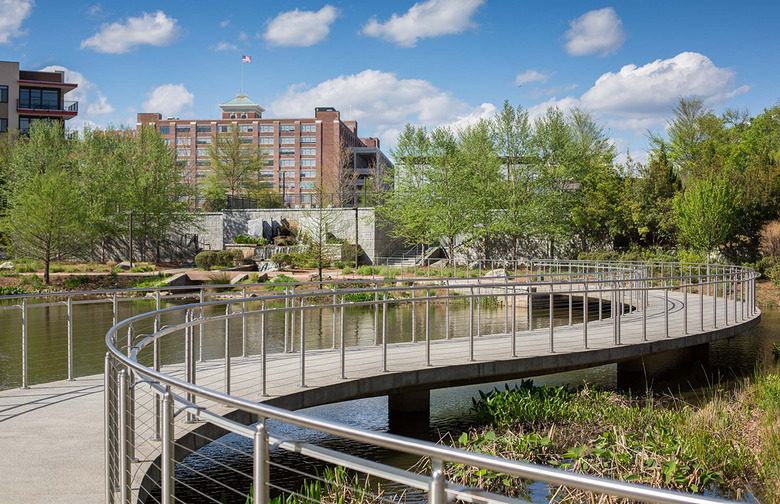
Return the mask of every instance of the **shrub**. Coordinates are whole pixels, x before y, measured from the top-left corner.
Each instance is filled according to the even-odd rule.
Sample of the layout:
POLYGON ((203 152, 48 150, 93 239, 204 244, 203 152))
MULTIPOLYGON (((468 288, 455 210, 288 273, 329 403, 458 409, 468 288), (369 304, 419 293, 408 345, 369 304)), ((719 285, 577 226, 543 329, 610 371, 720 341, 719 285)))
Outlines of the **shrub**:
POLYGON ((0 286, 0 296, 5 296, 18 295, 27 293, 27 289, 22 286, 0 286))
MULTIPOLYGON (((273 284, 290 283, 298 283, 298 280, 295 279, 286 275, 282 274, 275 277, 269 282, 273 284)), ((283 291, 285 288, 285 286, 279 285, 272 285, 267 288, 276 291, 283 291)))
POLYGON ((76 276, 71 276, 66 279, 63 284, 66 289, 77 289, 89 282, 90 278, 86 275, 78 275, 76 276))
POLYGON ((196 255, 194 260, 196 265, 199 269, 207 270, 211 270, 215 266, 216 260, 216 251, 202 251, 196 255))
POLYGON ((342 270, 342 274, 347 275, 347 274, 351 274, 353 271, 352 267, 348 266, 344 266, 342 270))
MULTIPOLYGON (((158 274, 141 278, 136 279, 131 282, 128 286, 128 288, 147 288, 160 287, 166 279, 170 278, 173 275, 167 275, 160 273, 158 274)), ((108 275, 109 279, 111 278, 111 275, 108 275)))
POLYGON ((139 273, 150 272, 155 271, 155 267, 151 264, 147 263, 137 263, 134 267, 129 270, 130 272, 135 273, 139 273))
POLYGON ((288 253, 276 253, 271 256, 270 261, 276 264, 279 269, 285 269, 293 264, 292 259, 288 253))
POLYGON ((236 235, 233 241, 237 244, 262 245, 261 246, 265 245, 265 239, 261 237, 257 238, 245 235, 236 235))

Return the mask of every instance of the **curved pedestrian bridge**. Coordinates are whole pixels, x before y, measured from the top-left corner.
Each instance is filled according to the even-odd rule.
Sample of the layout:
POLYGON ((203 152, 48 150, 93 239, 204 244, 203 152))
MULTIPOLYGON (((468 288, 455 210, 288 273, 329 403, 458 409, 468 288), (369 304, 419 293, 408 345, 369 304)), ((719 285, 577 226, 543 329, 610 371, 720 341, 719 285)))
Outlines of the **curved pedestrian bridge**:
MULTIPOLYGON (((255 502, 266 502, 270 492, 295 492, 273 479, 269 451, 290 451, 406 486, 436 504, 453 498, 482 502, 508 502, 512 499, 447 483, 444 471, 448 464, 466 464, 487 470, 644 501, 689 502, 708 500, 465 452, 460 450, 310 418, 292 411, 303 407, 379 395, 388 395, 390 414, 426 410, 429 389, 531 376, 615 362, 639 370, 652 366, 651 355, 668 356, 681 349, 740 334, 760 322, 754 299, 755 272, 741 268, 703 265, 574 262, 565 264, 535 261, 528 275, 456 279, 406 279, 361 287, 330 284, 299 285, 297 291, 260 298, 219 301, 173 308, 129 318, 113 327, 108 336, 110 354, 106 361, 106 499, 121 502, 175 502, 187 495, 207 500, 214 497, 180 479, 182 470, 205 471, 201 462, 195 466, 184 457, 230 432, 249 439, 250 449, 234 455, 246 458, 243 468, 231 469, 252 482, 255 502), (430 466, 421 475, 294 440, 278 439, 268 433, 266 422, 270 418, 334 436, 430 459, 430 466), (343 321, 349 310, 374 310, 374 340, 349 344, 343 321), (307 334, 312 317, 331 322, 332 349, 312 349, 313 340, 321 348, 323 334, 307 334), (412 310, 412 325, 388 333, 388 314, 401 307, 412 310), (483 305, 498 304, 503 310, 503 331, 483 323, 483 305), (269 352, 267 337, 271 324, 283 324, 284 348, 269 352), (468 320, 450 328, 450 304, 468 304, 468 320), (447 330, 441 339, 433 339, 430 325, 445 322, 447 330), (224 315, 200 316, 204 308, 223 310, 224 315), (241 341, 228 336, 237 325, 241 327, 241 341), (527 327, 518 326, 518 312, 524 312, 527 327), (160 327, 160 319, 180 321, 160 327)), ((248 484, 211 480, 222 491, 240 498, 248 492, 248 484)))

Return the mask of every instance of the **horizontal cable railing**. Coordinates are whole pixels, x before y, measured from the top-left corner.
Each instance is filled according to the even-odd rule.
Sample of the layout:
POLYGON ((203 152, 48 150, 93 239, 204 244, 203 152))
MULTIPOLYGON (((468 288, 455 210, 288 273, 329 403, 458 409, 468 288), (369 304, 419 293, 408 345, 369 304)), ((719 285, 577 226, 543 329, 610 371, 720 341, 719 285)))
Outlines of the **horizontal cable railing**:
POLYGON ((250 493, 255 502, 268 502, 271 494, 298 495, 301 502, 313 497, 300 495, 303 481, 318 481, 327 491, 368 493, 377 502, 405 497, 442 504, 454 498, 472 502, 520 502, 516 498, 450 481, 448 468, 461 465, 573 489, 641 501, 674 503, 717 502, 711 498, 610 480, 481 454, 315 418, 261 402, 289 397, 313 404, 351 398, 348 383, 359 379, 363 392, 384 395, 377 377, 413 372, 430 381, 417 385, 436 388, 436 367, 461 366, 463 379, 481 362, 531 362, 545 356, 640 345, 693 335, 736 331, 757 319, 754 270, 735 266, 668 263, 629 263, 533 261, 512 275, 461 278, 450 276, 299 283, 262 297, 213 300, 155 310, 119 321, 108 331, 105 364, 106 396, 106 502, 220 502, 222 494, 240 500, 250 493), (402 469, 310 442, 306 436, 294 440, 271 432, 273 422, 421 458, 416 470, 402 469), (326 464, 350 469, 348 476, 325 471, 326 464), (383 481, 386 489, 360 483, 365 476, 383 481), (228 442, 225 433, 236 433, 241 442, 228 442), (315 395, 320 388, 330 390, 328 399, 315 395))

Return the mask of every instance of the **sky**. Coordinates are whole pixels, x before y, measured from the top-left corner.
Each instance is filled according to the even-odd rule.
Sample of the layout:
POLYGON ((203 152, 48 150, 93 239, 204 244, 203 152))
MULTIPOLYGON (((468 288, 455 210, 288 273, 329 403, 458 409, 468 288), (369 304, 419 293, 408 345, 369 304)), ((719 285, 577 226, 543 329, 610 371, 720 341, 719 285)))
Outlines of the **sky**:
POLYGON ((336 106, 344 119, 358 120, 359 136, 378 137, 387 153, 406 124, 457 129, 494 114, 506 100, 527 109, 533 119, 553 105, 566 112, 577 106, 590 111, 605 125, 623 159, 629 149, 634 159, 645 160, 648 130, 661 134, 679 97, 698 96, 717 113, 727 107, 748 110, 752 116, 776 104, 780 94, 780 37, 777 30, 780 1, 639 0, 610 3, 584 1, 446 0, 364 2, 332 0, 326 2, 238 0, 226 2, 188 0, 113 2, 88 2, 52 0, 0 0, 0 60, 19 61, 23 70, 65 69, 67 80, 80 86, 65 97, 79 102, 79 114, 68 127, 135 125, 137 112, 158 112, 166 116, 203 119, 219 117, 218 105, 240 93, 243 66, 245 95, 266 109, 264 117, 313 117, 315 106, 336 106), (252 63, 241 64, 243 54, 252 57, 252 63))

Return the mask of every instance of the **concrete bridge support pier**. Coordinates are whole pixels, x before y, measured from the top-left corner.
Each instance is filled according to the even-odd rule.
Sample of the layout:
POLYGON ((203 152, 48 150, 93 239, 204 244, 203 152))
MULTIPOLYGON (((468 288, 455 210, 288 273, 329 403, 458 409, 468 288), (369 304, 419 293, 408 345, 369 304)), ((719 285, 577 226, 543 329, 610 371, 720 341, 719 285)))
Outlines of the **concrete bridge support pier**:
POLYGON ((618 383, 619 388, 629 388, 635 391, 642 391, 649 386, 651 386, 654 379, 660 379, 669 378, 690 373, 691 371, 700 370, 703 366, 707 366, 709 358, 709 342, 699 345, 642 356, 638 358, 622 361, 617 363, 618 383))
POLYGON ((420 390, 408 392, 388 394, 388 425, 390 433, 423 439, 427 439, 429 435, 430 413, 430 390, 420 390))

